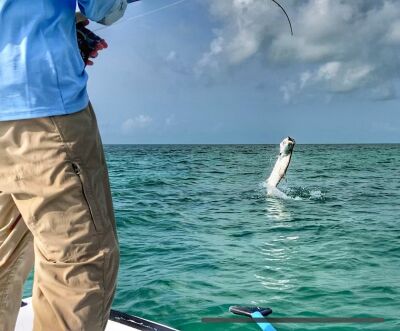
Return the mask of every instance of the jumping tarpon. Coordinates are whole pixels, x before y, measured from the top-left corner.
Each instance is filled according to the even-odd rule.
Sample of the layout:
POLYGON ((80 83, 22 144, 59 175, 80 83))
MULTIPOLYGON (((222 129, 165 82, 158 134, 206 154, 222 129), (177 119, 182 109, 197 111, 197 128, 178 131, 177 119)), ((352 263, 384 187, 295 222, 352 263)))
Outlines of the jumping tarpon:
POLYGON ((267 189, 268 195, 275 195, 284 192, 278 191, 277 187, 280 182, 285 175, 289 166, 292 156, 293 151, 295 144, 295 140, 290 137, 286 137, 280 144, 280 153, 272 171, 269 177, 266 182, 267 189))

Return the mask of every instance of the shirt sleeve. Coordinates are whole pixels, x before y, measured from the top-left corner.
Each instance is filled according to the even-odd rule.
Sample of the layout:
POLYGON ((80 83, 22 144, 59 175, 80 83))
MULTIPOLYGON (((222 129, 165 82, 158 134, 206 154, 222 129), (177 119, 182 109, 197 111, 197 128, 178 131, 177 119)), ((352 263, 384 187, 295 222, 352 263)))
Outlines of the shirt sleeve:
POLYGON ((97 22, 103 19, 112 9, 116 1, 117 0, 78 0, 78 5, 81 12, 89 19, 93 21, 97 22))

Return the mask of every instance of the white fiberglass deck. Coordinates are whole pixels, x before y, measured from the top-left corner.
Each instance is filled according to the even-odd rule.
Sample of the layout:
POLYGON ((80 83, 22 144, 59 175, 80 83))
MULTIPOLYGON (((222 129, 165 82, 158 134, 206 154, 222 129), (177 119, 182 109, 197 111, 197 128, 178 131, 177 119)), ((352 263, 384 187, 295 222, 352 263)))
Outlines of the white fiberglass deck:
MULTIPOLYGON (((145 331, 149 330, 154 331, 179 331, 166 326, 147 320, 134 316, 132 316, 114 311, 111 315, 110 319, 107 325, 106 331, 145 331)), ((28 331, 32 330, 33 322, 33 311, 32 307, 31 298, 26 298, 28 299, 23 299, 23 304, 20 310, 15 331, 28 331)))

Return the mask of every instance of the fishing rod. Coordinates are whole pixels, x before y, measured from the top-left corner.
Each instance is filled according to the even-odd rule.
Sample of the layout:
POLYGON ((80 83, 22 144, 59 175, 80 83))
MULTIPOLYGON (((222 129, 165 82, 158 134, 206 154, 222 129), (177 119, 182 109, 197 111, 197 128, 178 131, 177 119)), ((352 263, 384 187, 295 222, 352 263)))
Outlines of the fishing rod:
MULTIPOLYGON (((95 32, 99 31, 107 27, 103 27, 99 28, 92 31, 86 28, 88 21, 77 22, 77 34, 78 44, 81 54, 83 60, 86 66, 92 64, 90 60, 91 55, 93 54, 96 56, 98 51, 104 48, 107 48, 107 44, 104 39, 100 38, 95 32)), ((128 21, 150 15, 160 11, 187 1, 188 0, 179 0, 163 6, 136 16, 131 17, 120 21, 115 23, 114 25, 124 23, 128 21)), ((293 37, 293 30, 291 21, 289 16, 283 6, 276 0, 270 0, 273 2, 282 10, 286 17, 288 21, 290 29, 291 34, 293 37)), ((127 0, 128 4, 137 2, 142 0, 127 0)))
POLYGON ((290 18, 289 17, 289 16, 284 8, 275 0, 270 0, 273 2, 283 11, 288 21, 291 33, 292 37, 293 35, 293 30, 290 18))

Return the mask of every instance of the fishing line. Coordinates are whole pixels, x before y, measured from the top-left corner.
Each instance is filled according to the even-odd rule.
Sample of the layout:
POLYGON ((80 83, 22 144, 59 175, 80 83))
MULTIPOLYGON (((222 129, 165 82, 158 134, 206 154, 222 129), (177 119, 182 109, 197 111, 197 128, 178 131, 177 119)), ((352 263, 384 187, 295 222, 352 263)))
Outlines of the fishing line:
MULTIPOLYGON (((187 1, 188 0, 179 0, 174 2, 146 12, 135 16, 124 19, 121 20, 113 24, 113 26, 128 22, 133 20, 151 15, 164 10, 178 5, 187 1)), ((276 0, 270 0, 273 2, 282 10, 286 17, 288 21, 290 29, 291 34, 293 37, 293 30, 290 18, 283 6, 279 4, 276 0)), ((107 28, 107 26, 103 26, 93 30, 95 32, 100 31, 106 28, 107 28)))

